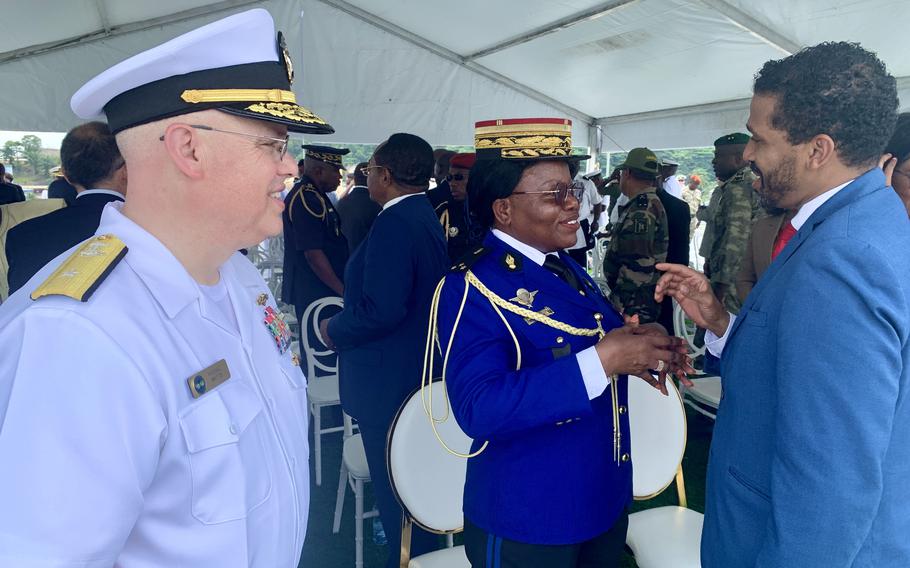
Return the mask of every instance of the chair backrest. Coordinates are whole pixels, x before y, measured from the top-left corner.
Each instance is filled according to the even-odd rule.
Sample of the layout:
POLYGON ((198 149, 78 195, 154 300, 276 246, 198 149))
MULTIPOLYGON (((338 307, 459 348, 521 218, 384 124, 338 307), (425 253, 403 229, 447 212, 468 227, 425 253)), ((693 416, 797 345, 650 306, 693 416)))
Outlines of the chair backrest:
POLYGON ((673 317, 674 335, 685 339, 688 345, 689 352, 693 358, 704 354, 705 350, 705 345, 699 347, 695 345, 695 337, 697 326, 686 315, 674 298, 673 303, 673 317))
MULTIPOLYGON (((686 448, 686 417, 680 394, 671 380, 667 381, 669 396, 665 396, 637 376, 628 376, 628 402, 633 470, 633 494, 636 499, 647 499, 661 493, 681 474, 680 465, 686 448)), ((685 502, 684 492, 680 496, 681 503, 685 502)))
MULTIPOLYGON (((466 475, 467 459, 450 454, 437 439, 426 412, 419 388, 402 406, 390 429, 387 448, 389 475, 393 490, 407 517, 420 526, 432 532, 443 533, 457 532, 463 528, 463 491, 466 475)), ((436 431, 452 450, 462 453, 469 453, 472 441, 459 427, 448 406, 443 382, 435 382, 426 388, 425 397, 433 396, 433 410, 440 419, 446 410, 448 416, 446 420, 436 424, 436 431)))
POLYGON ((310 336, 315 336, 324 346, 324 342, 319 332, 320 314, 329 306, 343 307, 343 300, 338 297, 328 297, 313 301, 305 310, 302 316, 302 321, 298 323, 301 337, 300 344, 304 351, 307 364, 307 379, 317 378, 317 370, 322 371, 322 374, 337 374, 337 357, 328 357, 335 353, 327 347, 323 349, 316 349, 311 346, 310 336))

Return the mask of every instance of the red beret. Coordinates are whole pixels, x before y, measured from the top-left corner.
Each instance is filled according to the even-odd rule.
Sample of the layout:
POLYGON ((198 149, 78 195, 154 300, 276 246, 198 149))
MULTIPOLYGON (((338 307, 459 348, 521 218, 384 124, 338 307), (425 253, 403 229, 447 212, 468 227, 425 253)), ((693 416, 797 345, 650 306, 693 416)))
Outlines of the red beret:
POLYGON ((450 161, 450 167, 454 167, 468 169, 472 168, 476 159, 476 153, 458 153, 453 156, 450 161))

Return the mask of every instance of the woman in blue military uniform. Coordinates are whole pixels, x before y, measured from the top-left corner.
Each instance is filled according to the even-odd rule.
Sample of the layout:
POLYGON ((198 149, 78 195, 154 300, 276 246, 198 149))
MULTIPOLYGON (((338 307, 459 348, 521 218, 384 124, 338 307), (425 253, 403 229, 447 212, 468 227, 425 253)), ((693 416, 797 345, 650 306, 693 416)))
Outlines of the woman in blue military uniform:
POLYGON ((481 246, 441 281, 434 307, 437 334, 429 340, 438 345, 443 361, 443 373, 455 417, 465 432, 475 440, 468 466, 464 498, 466 553, 474 567, 602 567, 617 565, 623 549, 632 493, 626 374, 641 374, 662 390, 666 372, 689 369, 684 346, 658 326, 626 326, 589 276, 561 250, 575 244, 580 190, 572 182, 579 156, 571 155, 571 121, 559 119, 518 119, 476 123, 477 164, 472 168, 468 191, 479 219, 491 228, 481 246), (652 379, 646 370, 658 369, 659 379, 652 379))

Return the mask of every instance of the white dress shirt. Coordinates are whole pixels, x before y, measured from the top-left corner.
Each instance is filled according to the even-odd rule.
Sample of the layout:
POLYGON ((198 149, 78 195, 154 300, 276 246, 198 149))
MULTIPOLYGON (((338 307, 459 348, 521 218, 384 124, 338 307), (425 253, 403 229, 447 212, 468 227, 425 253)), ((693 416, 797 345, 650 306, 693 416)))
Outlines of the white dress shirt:
POLYGON ((675 197, 682 200, 682 186, 675 175, 666 179, 663 184, 663 188, 666 192, 675 197))
MULTIPOLYGON (((802 206, 793 217, 790 222, 796 231, 800 229, 813 213, 838 192, 854 181, 852 179, 817 196, 802 206)), ((719 337, 711 331, 707 330, 705 336, 705 347, 716 357, 720 357, 736 318, 736 315, 730 313, 730 319, 727 327, 723 335, 719 337)))
POLYGON ((306 532, 309 498, 306 379, 288 351, 281 353, 264 321, 267 307, 277 311, 276 303, 254 265, 236 252, 219 270, 229 300, 218 307, 160 241, 123 215, 117 202, 105 207, 97 234, 115 234, 129 250, 85 303, 60 295, 31 300, 29 295, 73 250, 64 253, 46 266, 0 309, 0 445, 0 540, 0 566, 74 568, 180 566, 256 567, 297 566, 306 532), (224 359, 231 377, 194 400, 186 380, 224 359), (222 308, 234 312, 226 319, 222 308))
POLYGON ((102 194, 111 195, 120 198, 122 201, 126 197, 121 193, 115 190, 103 188, 93 188, 91 189, 87 189, 77 193, 76 199, 87 195, 102 194))
MULTIPOLYGON (((589 399, 593 399, 601 395, 610 384, 610 378, 606 375, 595 347, 591 346, 576 354, 576 358, 583 378, 589 399)), ((492 234, 534 262, 539 266, 543 266, 546 259, 546 254, 531 246, 524 243, 497 229, 493 229, 492 234)), ((553 278, 560 278, 553 273, 553 278)))
POLYGON ((380 213, 385 210, 406 199, 412 197, 423 195, 425 196, 425 193, 412 193, 396 197, 386 202, 382 207, 380 213))

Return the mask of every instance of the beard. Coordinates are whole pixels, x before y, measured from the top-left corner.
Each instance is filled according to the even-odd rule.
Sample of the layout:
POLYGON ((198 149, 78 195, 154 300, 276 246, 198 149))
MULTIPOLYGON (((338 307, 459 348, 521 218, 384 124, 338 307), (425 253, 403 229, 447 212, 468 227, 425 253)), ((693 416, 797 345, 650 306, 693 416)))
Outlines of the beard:
POLYGON ((791 194, 796 191, 795 182, 795 157, 791 156, 781 161, 777 168, 773 170, 761 170, 755 162, 750 162, 750 166, 753 171, 762 181, 758 191, 761 202, 761 206, 767 209, 776 208, 789 208, 783 204, 791 194))

